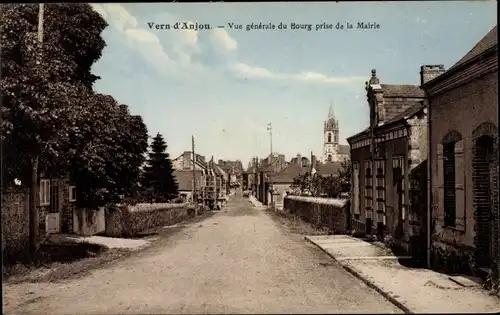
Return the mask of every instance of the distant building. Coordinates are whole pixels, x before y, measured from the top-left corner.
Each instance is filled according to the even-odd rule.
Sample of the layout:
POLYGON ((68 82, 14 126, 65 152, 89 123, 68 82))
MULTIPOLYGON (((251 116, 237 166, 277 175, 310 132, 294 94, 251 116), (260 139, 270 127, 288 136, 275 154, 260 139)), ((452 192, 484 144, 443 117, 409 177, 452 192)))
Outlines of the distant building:
POLYGON ((242 184, 244 171, 242 163, 240 160, 232 161, 219 159, 217 164, 220 167, 228 174, 229 178, 229 186, 232 187, 238 186, 242 184))
POLYGON ((349 158, 349 152, 350 148, 349 145, 339 145, 339 122, 335 118, 333 110, 333 106, 330 107, 327 120, 324 123, 324 135, 323 154, 321 162, 325 163, 332 162, 340 162, 345 160, 349 158))
MULTIPOLYGON (((193 166, 193 153, 190 151, 185 151, 185 152, 176 158, 172 160, 173 168, 176 170, 192 170, 193 166)), ((208 168, 207 162, 205 161, 205 157, 198 154, 196 154, 195 165, 195 169, 198 170, 204 170, 208 168)))

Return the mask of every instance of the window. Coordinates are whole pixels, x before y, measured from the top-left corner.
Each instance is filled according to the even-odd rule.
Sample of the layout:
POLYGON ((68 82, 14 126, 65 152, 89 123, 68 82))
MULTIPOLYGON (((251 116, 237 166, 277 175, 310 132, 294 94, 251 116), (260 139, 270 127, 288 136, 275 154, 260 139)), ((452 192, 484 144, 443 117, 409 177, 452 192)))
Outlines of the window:
POLYGON ((76 186, 70 186, 68 187, 69 193, 69 202, 75 202, 76 200, 76 186))
POLYGON ((377 203, 378 223, 382 223, 385 224, 385 160, 378 160, 375 162, 376 174, 376 189, 377 193, 376 198, 377 203))
POLYGON ((338 143, 338 136, 337 132, 334 136, 334 142, 337 143, 338 143))
POLYGON ((332 142, 332 137, 331 133, 328 133, 328 142, 327 140, 328 143, 332 142))
POLYGON ((393 161, 393 186, 396 192, 398 200, 397 201, 397 206, 401 214, 401 219, 404 220, 405 218, 405 200, 404 196, 405 194, 404 171, 404 157, 394 157, 392 161, 393 161))
POLYGON ((46 179, 41 179, 40 182, 40 206, 45 206, 50 204, 50 180, 46 179))
POLYGON ((359 162, 354 162, 353 165, 353 206, 354 212, 356 219, 359 219, 360 211, 359 207, 360 203, 360 199, 359 201, 360 196, 359 177, 359 162))
POLYGON ((329 153, 327 158, 329 163, 330 162, 332 161, 332 155, 330 154, 329 153))
POLYGON ((372 162, 370 161, 366 161, 365 164, 365 175, 366 179, 365 190, 365 206, 367 210, 372 210, 373 202, 373 195, 372 193, 373 189, 372 166, 372 162))
POLYGON ((456 211, 456 202, 455 179, 455 142, 451 142, 443 145, 443 175, 444 183, 443 181, 444 195, 444 222, 445 226, 455 227, 456 211))

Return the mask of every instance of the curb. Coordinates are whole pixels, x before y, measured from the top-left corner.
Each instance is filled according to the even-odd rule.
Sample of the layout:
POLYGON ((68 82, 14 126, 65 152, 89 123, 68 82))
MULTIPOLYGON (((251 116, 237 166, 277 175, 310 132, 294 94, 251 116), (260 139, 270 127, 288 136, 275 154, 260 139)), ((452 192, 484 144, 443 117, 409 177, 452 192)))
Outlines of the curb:
POLYGON ((314 245, 329 256, 334 260, 347 271, 363 282, 369 287, 376 291, 406 314, 414 314, 409 309, 396 299, 369 280, 364 277, 350 267, 343 264, 339 261, 330 253, 320 246, 311 240, 306 236, 303 238, 308 242, 314 245))

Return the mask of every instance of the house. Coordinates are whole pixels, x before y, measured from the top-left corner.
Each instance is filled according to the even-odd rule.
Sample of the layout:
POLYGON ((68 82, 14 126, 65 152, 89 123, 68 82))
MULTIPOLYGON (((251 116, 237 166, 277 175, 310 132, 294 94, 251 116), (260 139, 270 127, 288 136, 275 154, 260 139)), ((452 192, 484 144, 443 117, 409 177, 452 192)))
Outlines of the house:
POLYGON ((284 201, 285 196, 292 192, 293 188, 291 187, 294 183, 294 179, 311 171, 310 166, 301 164, 301 159, 299 159, 293 164, 291 163, 288 167, 279 172, 271 174, 272 178, 275 201, 275 205, 277 209, 282 209, 284 201))
POLYGON ((200 189, 204 185, 205 181, 205 175, 203 170, 195 170, 194 175, 192 170, 175 170, 174 173, 178 184, 178 188, 179 196, 181 196, 184 202, 193 203, 193 182, 195 182, 195 188, 200 189))
POLYGON ((498 268, 500 251, 499 234, 498 173, 498 68, 497 27, 496 26, 483 38, 462 58, 446 72, 423 85, 428 97, 429 117, 429 172, 430 176, 429 199, 430 221, 432 240, 429 256, 433 267, 439 269, 447 269, 452 272, 473 271, 472 265, 488 273, 490 268, 498 268))
POLYGON ((315 174, 315 176, 335 176, 341 168, 341 163, 337 162, 318 163, 316 156, 311 154, 311 164, 308 159, 299 155, 295 158, 293 158, 289 165, 280 172, 270 173, 272 181, 275 199, 275 205, 278 209, 282 208, 284 200, 287 194, 295 190, 291 187, 294 183, 294 181, 298 176, 302 176, 306 174, 315 174))
POLYGON ((105 211, 104 206, 96 209, 81 208, 77 206, 76 201, 77 195, 76 186, 72 185, 68 177, 64 178, 51 178, 46 176, 42 173, 39 180, 38 208, 39 218, 39 230, 41 234, 43 230, 47 234, 65 233, 83 235, 93 235, 105 231, 105 211))
POLYGON ((226 197, 229 187, 229 177, 228 173, 224 171, 221 167, 214 162, 213 155, 212 158, 210 162, 209 163, 209 167, 213 170, 215 177, 216 189, 217 195, 217 199, 226 197))
POLYGON ((228 173, 229 179, 229 186, 232 188, 238 187, 242 184, 243 178, 243 174, 244 172, 242 163, 238 160, 234 161, 225 161, 221 159, 220 158, 217 164, 227 173, 228 173))
POLYGON ((304 167, 309 166, 310 166, 311 161, 306 157, 301 156, 300 152, 299 154, 298 152, 297 156, 291 159, 289 165, 296 165, 298 164, 304 166, 304 167))
POLYGON ((196 181, 196 190, 199 194, 206 187, 207 179, 211 174, 208 163, 205 161, 205 157, 195 153, 195 158, 193 162, 193 153, 190 151, 186 151, 182 154, 171 161, 174 169, 174 173, 177 179, 179 187, 179 194, 186 202, 193 201, 192 191, 193 185, 193 165, 194 165, 196 181))
MULTIPOLYGON (((426 234, 421 231, 423 219, 421 215, 426 213, 424 195, 420 194, 421 190, 425 191, 426 180, 427 138, 427 116, 424 102, 425 98, 424 91, 417 85, 380 84, 376 74, 376 70, 372 70, 372 77, 366 84, 367 98, 371 124, 363 131, 348 138, 351 149, 352 171, 351 215, 353 229, 384 238, 388 235, 393 238, 396 245, 420 258, 423 250, 425 256, 425 243, 420 236, 426 234)), ((443 66, 433 71, 444 72, 443 66)), ((421 80, 427 75, 426 70, 421 75, 421 80)))
MULTIPOLYGON (((174 159, 172 161, 173 168, 176 170, 192 170, 193 166, 193 152, 189 151, 184 151, 181 155, 174 159)), ((205 161, 205 157, 198 154, 195 154, 196 158, 195 159, 195 169, 199 170, 203 170, 207 168, 208 168, 207 162, 205 161)))

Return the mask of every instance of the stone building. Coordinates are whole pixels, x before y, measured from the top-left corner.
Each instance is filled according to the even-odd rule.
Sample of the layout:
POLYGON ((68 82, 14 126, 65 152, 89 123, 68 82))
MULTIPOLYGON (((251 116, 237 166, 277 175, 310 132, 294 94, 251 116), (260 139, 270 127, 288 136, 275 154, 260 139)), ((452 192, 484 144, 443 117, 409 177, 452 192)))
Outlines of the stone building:
MULTIPOLYGON (((425 220, 421 215, 426 213, 424 196, 419 191, 425 191, 426 180, 427 136, 425 98, 424 91, 417 85, 381 84, 374 69, 372 72, 372 77, 366 85, 370 119, 370 125, 363 131, 348 138, 351 150, 350 154, 353 168, 351 211, 352 228, 370 234, 377 234, 382 238, 390 235, 396 244, 407 251, 414 252, 416 258, 425 258, 425 241, 420 236, 426 234, 421 229, 425 220)), ((426 75, 422 73, 421 80, 426 75)))
POLYGON ((175 159, 172 159, 172 163, 174 170, 192 170, 193 166, 193 160, 194 160, 195 164, 195 169, 198 170, 204 170, 208 168, 208 166, 205 157, 195 153, 196 157, 197 158, 193 159, 193 153, 194 152, 188 151, 186 151, 175 159))
POLYGON ((333 107, 331 104, 329 111, 327 119, 324 123, 324 135, 323 154, 321 162, 325 163, 332 162, 340 162, 345 160, 349 158, 349 145, 339 145, 339 122, 334 115, 333 107))
POLYGON ((487 272, 498 267, 499 246, 498 167, 498 62, 497 28, 496 26, 483 38, 461 59, 445 73, 423 85, 428 97, 429 107, 429 169, 430 179, 429 208, 432 213, 432 243, 429 258, 434 268, 443 268, 453 272, 480 270, 487 272))
POLYGON ((235 187, 241 185, 243 180, 243 175, 244 171, 242 163, 240 160, 232 161, 219 159, 217 164, 220 167, 228 174, 229 178, 229 183, 230 187, 235 187))

